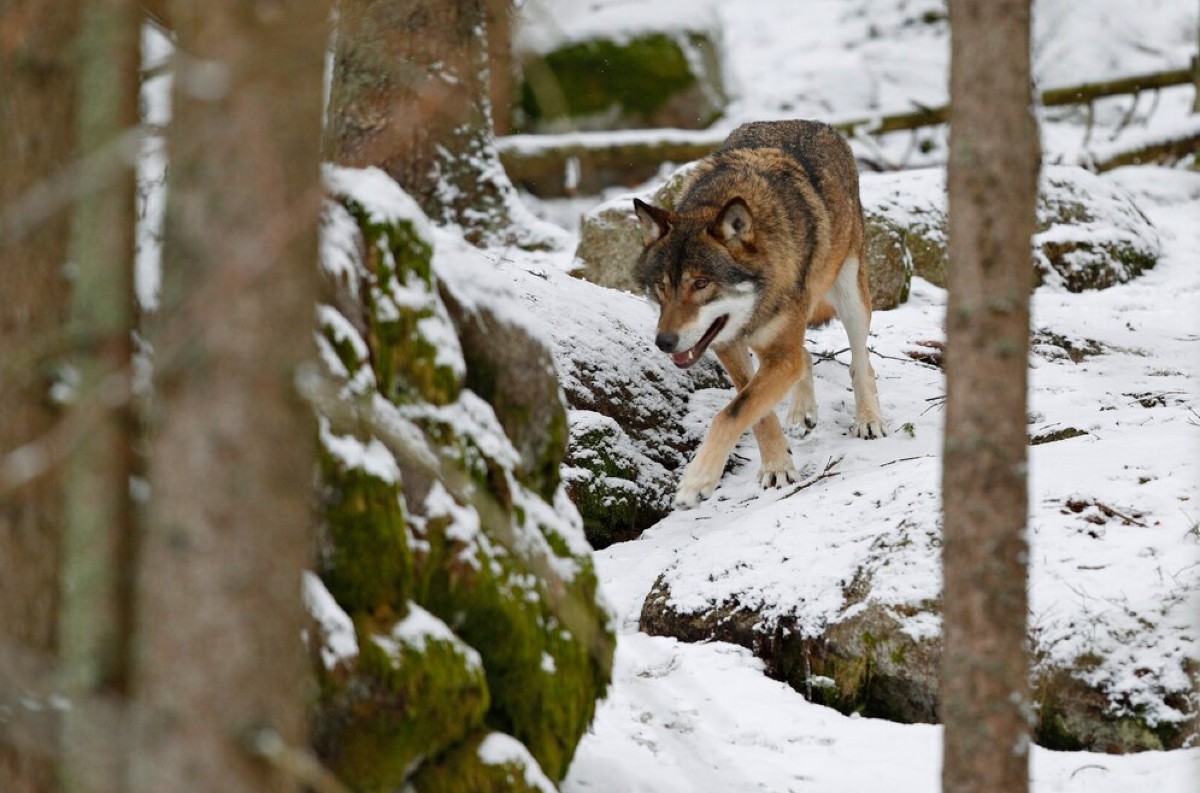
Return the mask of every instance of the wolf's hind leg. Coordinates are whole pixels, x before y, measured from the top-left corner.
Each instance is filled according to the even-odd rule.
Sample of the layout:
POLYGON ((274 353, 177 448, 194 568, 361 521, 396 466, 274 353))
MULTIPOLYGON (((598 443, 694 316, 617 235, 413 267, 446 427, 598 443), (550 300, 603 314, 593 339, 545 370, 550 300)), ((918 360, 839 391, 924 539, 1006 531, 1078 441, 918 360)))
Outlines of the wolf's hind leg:
POLYGON ((818 415, 814 389, 812 357, 806 347, 803 351, 804 359, 804 371, 793 389, 788 416, 789 433, 795 437, 800 438, 805 437, 816 426, 818 415))
POLYGON ((858 255, 853 254, 845 260, 831 294, 831 299, 848 335, 851 351, 850 373, 856 402, 856 415, 852 430, 854 436, 866 439, 877 438, 886 435, 886 422, 882 415, 878 398, 875 373, 870 363, 867 342, 871 312, 866 272, 861 266, 858 255))

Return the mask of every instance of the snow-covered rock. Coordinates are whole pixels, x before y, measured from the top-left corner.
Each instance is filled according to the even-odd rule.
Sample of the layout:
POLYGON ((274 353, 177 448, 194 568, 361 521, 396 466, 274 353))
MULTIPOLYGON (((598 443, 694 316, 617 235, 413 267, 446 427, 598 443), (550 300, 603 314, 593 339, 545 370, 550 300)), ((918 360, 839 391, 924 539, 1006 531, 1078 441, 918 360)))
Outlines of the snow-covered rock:
POLYGON ((519 86, 514 121, 523 130, 540 132, 568 129, 617 129, 647 127, 704 128, 717 118, 725 106, 720 25, 712 3, 683 0, 642 0, 606 5, 578 0, 527 3, 522 10, 515 49, 522 64, 523 78, 519 86))
POLYGON ((610 612, 600 598, 590 548, 560 475, 567 437, 566 412, 551 353, 507 293, 444 289, 434 259, 448 257, 487 272, 492 264, 451 232, 436 232, 397 184, 379 170, 327 167, 324 178, 329 191, 322 246, 328 301, 319 309, 322 383, 309 386, 319 407, 322 530, 317 569, 321 581, 308 586, 316 625, 310 631, 320 687, 313 743, 323 759, 352 787, 397 790, 415 779, 483 773, 501 787, 517 767, 539 792, 545 779, 561 779, 608 683, 614 642, 610 612), (504 724, 522 755, 511 763, 478 754, 491 732, 486 724, 504 724))

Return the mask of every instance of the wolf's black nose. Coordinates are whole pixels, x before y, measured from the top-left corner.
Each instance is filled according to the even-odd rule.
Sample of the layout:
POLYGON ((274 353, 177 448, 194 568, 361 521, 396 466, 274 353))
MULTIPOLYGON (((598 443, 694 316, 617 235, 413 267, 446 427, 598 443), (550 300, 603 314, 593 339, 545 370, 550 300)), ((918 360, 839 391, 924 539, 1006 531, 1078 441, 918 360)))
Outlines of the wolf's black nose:
POLYGON ((673 352, 677 346, 679 338, 678 334, 670 333, 661 333, 656 336, 655 342, 657 347, 664 352, 673 352))

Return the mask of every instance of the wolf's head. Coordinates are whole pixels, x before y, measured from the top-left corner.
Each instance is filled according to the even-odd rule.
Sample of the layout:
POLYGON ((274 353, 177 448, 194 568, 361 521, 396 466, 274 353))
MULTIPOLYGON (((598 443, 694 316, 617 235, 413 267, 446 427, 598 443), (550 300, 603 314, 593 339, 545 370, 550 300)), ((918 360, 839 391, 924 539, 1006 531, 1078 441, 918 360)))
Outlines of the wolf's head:
POLYGON ((737 196, 718 209, 707 208, 681 215, 634 199, 634 206, 642 228, 645 247, 636 265, 635 276, 648 297, 661 307, 655 342, 681 369, 694 365, 711 343, 725 343, 737 337, 755 312, 762 287, 762 277, 746 263, 755 252, 755 227, 748 204, 737 196))

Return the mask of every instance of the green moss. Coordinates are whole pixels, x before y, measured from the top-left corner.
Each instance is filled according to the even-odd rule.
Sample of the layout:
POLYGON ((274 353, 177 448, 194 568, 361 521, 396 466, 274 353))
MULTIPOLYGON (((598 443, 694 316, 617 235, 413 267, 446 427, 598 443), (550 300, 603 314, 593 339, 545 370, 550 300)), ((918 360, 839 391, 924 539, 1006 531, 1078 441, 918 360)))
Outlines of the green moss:
MULTIPOLYGON (((1145 751, 1159 751, 1180 746, 1184 731, 1181 725, 1168 722, 1151 724, 1140 708, 1132 707, 1120 714, 1113 712, 1113 704, 1104 692, 1091 687, 1066 669, 1061 669, 1034 681, 1034 700, 1039 708, 1034 740, 1042 747, 1064 751, 1092 751, 1114 753, 1145 751)), ((1076 659, 1076 665, 1083 671, 1099 662, 1094 654, 1087 653, 1076 659)))
POLYGON ((407 541, 407 522, 401 494, 397 483, 384 481, 360 469, 345 470, 326 449, 321 448, 319 458, 323 487, 322 509, 329 542, 320 564, 320 574, 335 600, 349 613, 376 613, 386 609, 399 615, 410 597, 413 584, 413 557, 407 541))
POLYGON ((610 677, 614 637, 607 628, 607 620, 596 604, 597 582, 590 559, 575 559, 578 570, 561 591, 552 591, 534 575, 516 549, 499 549, 485 534, 469 546, 447 536, 445 522, 431 521, 425 536, 430 551, 419 562, 418 600, 434 613, 453 620, 455 632, 482 654, 493 701, 486 722, 495 729, 511 734, 525 744, 551 779, 564 776, 578 740, 592 719, 596 698, 602 695, 610 677), (573 635, 564 624, 594 626, 590 635, 573 635))
MULTIPOLYGON (((520 111, 531 124, 568 118, 604 117, 612 113, 646 123, 678 96, 698 87, 699 80, 685 47, 700 56, 710 79, 719 73, 713 44, 705 35, 694 33, 682 39, 662 33, 651 33, 620 43, 607 39, 595 39, 572 44, 547 54, 534 69, 557 84, 553 99, 538 94, 529 81, 520 87, 520 111)), ((706 116, 696 119, 696 127, 708 126, 719 114, 719 108, 710 108, 706 116)))
MULTIPOLYGON (((411 223, 376 224, 361 206, 343 201, 362 229, 365 251, 362 294, 370 365, 382 396, 402 406, 440 458, 440 478, 459 503, 452 515, 406 516, 399 486, 357 470, 343 470, 332 453, 322 454, 327 536, 320 571, 336 601, 356 620, 361 655, 353 669, 318 670, 323 690, 314 745, 346 781, 361 790, 396 790, 409 782, 414 772, 434 780, 439 758, 455 756, 466 733, 486 725, 517 737, 551 778, 561 779, 610 679, 614 640, 608 616, 597 602, 597 580, 590 556, 577 553, 555 523, 552 509, 533 509, 539 498, 551 503, 559 488, 559 471, 568 431, 557 383, 547 376, 557 405, 542 409, 548 440, 542 442, 531 429, 530 444, 516 445, 516 428, 481 417, 476 427, 464 430, 464 419, 476 414, 453 405, 463 394, 465 371, 448 351, 455 339, 431 337, 455 332, 430 266, 430 247, 411 223), (395 648, 390 626, 412 600, 442 619, 462 642, 395 648), (502 430, 524 455, 528 447, 539 451, 517 463, 498 453, 502 430), (482 666, 464 664, 466 644, 478 650, 482 666), (428 335, 429 323, 446 323, 428 335)), ((505 403, 507 385, 485 371, 476 373, 495 387, 499 413, 518 423, 543 392, 505 403)), ((406 485, 422 488, 414 503, 426 505, 427 472, 416 470, 406 485)), ((334 348, 352 373, 352 349, 334 348)))
POLYGON ((575 470, 568 479, 568 493, 583 518, 585 533, 593 548, 600 549, 619 541, 631 539, 669 513, 672 484, 665 476, 643 470, 643 466, 625 452, 631 444, 616 421, 606 420, 588 423, 584 428, 573 432, 567 464, 575 470))
POLYGON ((420 793, 544 793, 547 789, 543 772, 534 765, 531 769, 523 758, 514 756, 501 763, 486 764, 480 755, 480 746, 488 735, 487 731, 479 731, 471 739, 460 744, 449 752, 424 764, 413 779, 412 789, 420 793))
POLYGON ((355 622, 360 650, 357 672, 337 686, 328 677, 322 686, 325 711, 315 742, 323 759, 342 780, 358 791, 394 791, 403 786, 419 760, 459 741, 482 724, 489 702, 487 684, 477 658, 460 642, 425 636, 416 644, 406 642, 375 621, 361 617, 355 622))
POLYGON ((367 329, 365 336, 380 392, 392 399, 403 402, 421 401, 436 405, 448 404, 456 399, 462 388, 461 373, 444 361, 437 346, 421 331, 424 322, 449 322, 440 311, 432 265, 432 247, 411 222, 402 219, 389 223, 376 223, 361 205, 351 199, 343 198, 343 203, 359 224, 365 243, 365 267, 368 277, 364 294, 367 329), (397 302, 396 293, 403 290, 407 299, 397 302))

